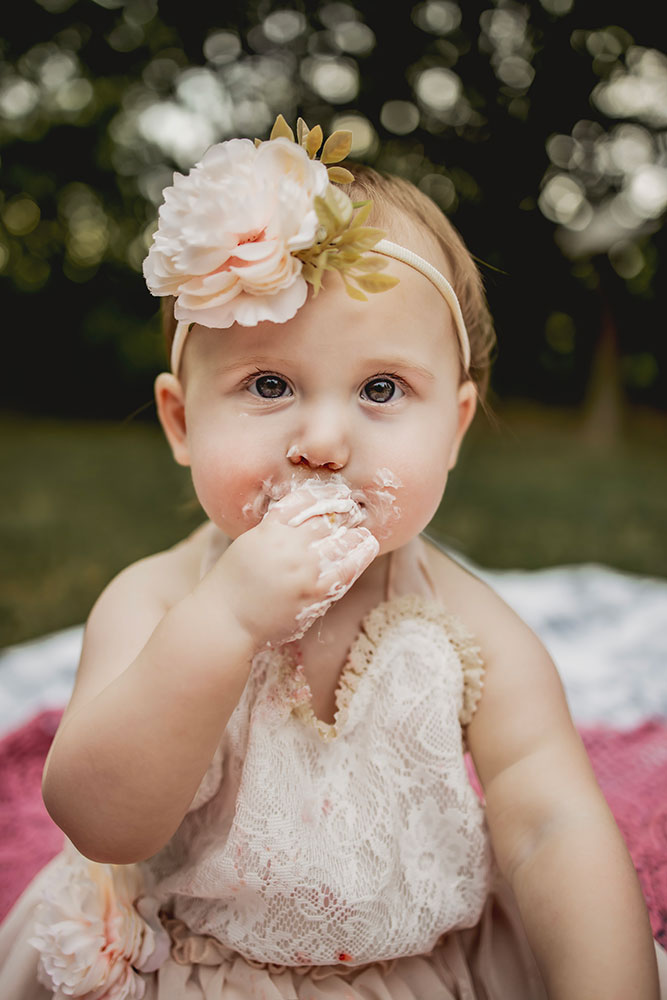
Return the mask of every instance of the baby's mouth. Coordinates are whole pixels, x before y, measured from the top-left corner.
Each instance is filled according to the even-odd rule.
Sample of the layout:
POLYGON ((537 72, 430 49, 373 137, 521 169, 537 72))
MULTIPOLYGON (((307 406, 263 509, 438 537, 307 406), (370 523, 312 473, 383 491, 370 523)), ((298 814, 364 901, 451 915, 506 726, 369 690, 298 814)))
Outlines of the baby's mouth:
POLYGON ((320 506, 324 514, 325 500, 331 501, 332 495, 346 506, 346 513, 328 513, 333 527, 342 519, 349 523, 350 519, 359 526, 370 521, 374 535, 380 538, 390 533, 389 525, 400 517, 401 512, 396 502, 396 492, 402 485, 400 479, 387 468, 379 468, 367 487, 353 489, 349 481, 340 473, 336 472, 325 477, 316 476, 303 477, 294 472, 289 479, 275 482, 270 478, 264 480, 254 500, 243 507, 243 515, 254 524, 259 523, 271 507, 289 495, 299 491, 309 493, 313 501, 311 510, 315 513, 320 506))
POLYGON ((347 505, 346 509, 354 521, 360 524, 365 515, 361 513, 365 503, 359 502, 366 497, 359 491, 352 491, 350 484, 339 472, 326 477, 312 476, 306 477, 293 473, 290 479, 275 482, 270 478, 263 481, 259 490, 253 501, 246 503, 242 509, 243 515, 254 524, 259 523, 271 508, 289 495, 300 492, 311 495, 314 507, 320 504, 325 507, 325 501, 335 499, 347 505))
POLYGON ((288 482, 279 484, 277 488, 269 488, 266 492, 270 495, 268 510, 275 504, 280 504, 283 508, 290 503, 289 497, 297 498, 300 509, 288 523, 296 525, 309 518, 320 515, 327 517, 333 529, 344 525, 348 528, 361 525, 365 516, 348 481, 338 473, 326 477, 310 476, 304 479, 294 475, 288 482))

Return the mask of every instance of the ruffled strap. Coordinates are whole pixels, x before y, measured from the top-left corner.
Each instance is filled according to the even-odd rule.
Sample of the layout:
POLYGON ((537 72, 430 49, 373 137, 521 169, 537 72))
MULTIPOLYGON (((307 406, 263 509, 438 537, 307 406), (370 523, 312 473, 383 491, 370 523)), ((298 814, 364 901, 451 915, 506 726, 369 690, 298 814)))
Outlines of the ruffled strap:
POLYGON ((462 705, 459 715, 461 726, 467 726, 473 718, 482 694, 485 669, 479 646, 474 636, 457 616, 447 612, 438 601, 415 594, 407 594, 377 606, 365 617, 361 632, 352 648, 348 665, 357 677, 363 674, 373 658, 376 648, 384 638, 400 621, 408 619, 429 621, 441 627, 447 640, 454 650, 461 665, 463 686, 462 693, 462 705))
MULTIPOLYGON (((463 704, 459 719, 462 726, 467 726, 472 720, 481 698, 484 680, 485 666, 479 645, 475 637, 457 616, 443 612, 442 623, 461 663, 463 676, 463 704)), ((390 566, 388 586, 398 593, 409 593, 410 589, 440 607, 437 591, 429 570, 425 539, 420 536, 404 547, 390 566), (404 582, 398 582, 402 576, 404 582)), ((441 548, 433 538, 427 540, 441 548)))
POLYGON ((485 666, 481 654, 480 648, 473 636, 457 616, 448 615, 448 637, 457 654, 462 666, 463 678, 463 704, 458 718, 462 726, 468 726, 475 713, 482 695, 484 682, 485 666))

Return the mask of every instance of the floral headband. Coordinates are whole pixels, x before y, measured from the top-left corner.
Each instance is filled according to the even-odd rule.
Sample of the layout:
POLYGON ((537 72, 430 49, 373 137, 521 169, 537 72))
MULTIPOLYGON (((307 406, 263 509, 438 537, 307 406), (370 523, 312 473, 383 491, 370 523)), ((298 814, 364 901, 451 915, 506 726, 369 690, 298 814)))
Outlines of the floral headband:
POLYGON ((384 239, 383 231, 365 225, 373 205, 370 201, 354 203, 336 184, 350 183, 355 177, 340 164, 351 148, 351 132, 337 130, 324 142, 320 125, 309 130, 302 118, 298 121, 296 138, 284 118, 279 114, 268 141, 231 139, 212 146, 186 176, 175 172, 173 186, 165 189, 156 233, 142 271, 153 296, 174 296, 177 325, 171 353, 171 370, 177 375, 186 338, 193 324, 225 329, 235 323, 251 327, 263 321, 282 323, 292 318, 306 300, 308 283, 318 295, 325 269, 339 271, 349 296, 366 302, 365 292, 377 293, 393 287, 399 279, 381 273, 390 257, 406 263, 425 275, 440 290, 453 315, 465 370, 470 366, 470 344, 460 305, 450 282, 433 266, 414 252, 384 239))

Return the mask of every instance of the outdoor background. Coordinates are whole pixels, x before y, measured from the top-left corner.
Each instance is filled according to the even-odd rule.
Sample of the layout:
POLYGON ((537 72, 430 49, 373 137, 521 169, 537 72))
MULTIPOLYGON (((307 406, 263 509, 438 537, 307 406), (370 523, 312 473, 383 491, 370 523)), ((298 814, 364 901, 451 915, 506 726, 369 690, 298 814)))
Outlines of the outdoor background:
POLYGON ((353 131, 353 158, 412 179, 446 211, 479 261, 500 340, 487 415, 478 415, 431 531, 481 566, 531 568, 592 561, 642 575, 667 576, 665 431, 667 427, 667 268, 664 217, 667 206, 667 58, 661 5, 578 0, 375 2, 166 2, 154 0, 20 0, 0 29, 0 258, 3 342, 0 465, 2 472, 0 646, 84 620, 99 590, 126 563, 177 541, 201 520, 186 471, 174 465, 157 428, 151 382, 164 363, 155 301, 140 276, 163 190, 177 169, 185 173, 211 144, 234 135, 266 138, 276 115, 353 131))

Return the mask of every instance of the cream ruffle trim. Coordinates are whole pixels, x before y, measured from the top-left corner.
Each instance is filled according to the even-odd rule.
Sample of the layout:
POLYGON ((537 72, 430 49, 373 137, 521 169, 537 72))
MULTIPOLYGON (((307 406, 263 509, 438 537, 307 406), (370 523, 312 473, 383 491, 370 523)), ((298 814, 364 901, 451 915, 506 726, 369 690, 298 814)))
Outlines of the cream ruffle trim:
POLYGON ((294 702, 292 712, 305 723, 313 727, 326 742, 334 739, 343 728, 348 717, 351 700, 362 677, 367 671, 380 644, 405 619, 427 621, 441 627, 444 633, 444 638, 453 648, 461 664, 463 679, 463 699, 459 720, 462 726, 467 726, 472 719, 482 695, 485 668, 479 648, 474 637, 458 617, 448 613, 437 603, 417 595, 406 595, 380 604, 365 616, 359 634, 353 644, 340 676, 335 698, 336 710, 333 723, 327 723, 317 718, 312 708, 310 689, 301 665, 297 664, 293 656, 285 655, 281 665, 284 682, 291 676, 292 698, 294 702))

